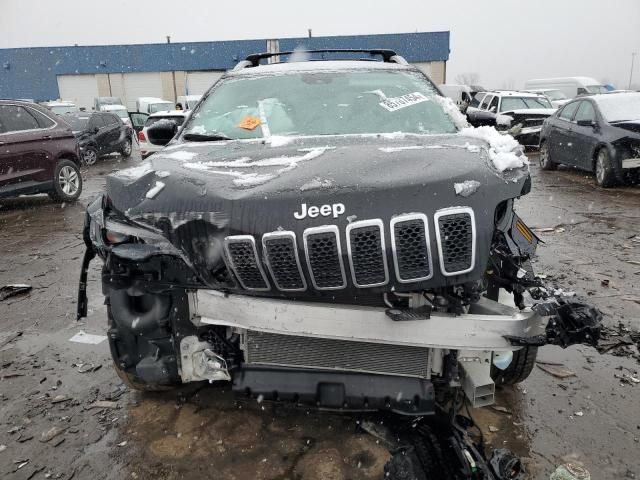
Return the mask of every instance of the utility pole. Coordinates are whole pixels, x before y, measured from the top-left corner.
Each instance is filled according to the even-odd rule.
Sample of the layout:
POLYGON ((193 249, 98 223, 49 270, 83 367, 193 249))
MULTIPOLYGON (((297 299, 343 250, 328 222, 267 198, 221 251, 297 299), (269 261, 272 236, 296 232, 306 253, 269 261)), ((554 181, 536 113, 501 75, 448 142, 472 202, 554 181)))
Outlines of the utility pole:
POLYGON ((637 55, 637 52, 632 52, 631 55, 631 65, 629 81, 628 89, 631 90, 631 86, 632 82, 634 65, 635 56, 637 55))
POLYGON ((166 38, 167 43, 170 44, 171 42, 171 36, 169 35, 167 35, 166 38))
POLYGON ((312 38, 312 30, 310 27, 308 30, 308 38, 312 38))

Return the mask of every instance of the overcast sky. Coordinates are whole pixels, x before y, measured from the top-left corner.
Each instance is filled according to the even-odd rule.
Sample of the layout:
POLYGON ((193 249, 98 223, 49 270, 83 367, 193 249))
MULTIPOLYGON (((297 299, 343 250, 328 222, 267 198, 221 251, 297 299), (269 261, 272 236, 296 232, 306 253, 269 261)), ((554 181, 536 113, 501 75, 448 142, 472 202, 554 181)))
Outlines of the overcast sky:
MULTIPOLYGON (((483 86, 498 88, 521 87, 526 78, 585 75, 612 82, 619 88, 627 88, 632 52, 640 52, 640 0, 541 0, 526 2, 514 0, 438 0, 351 1, 339 0, 303 1, 299 0, 243 1, 185 0, 0 0, 0 48, 12 47, 144 43, 162 43, 169 34, 174 42, 307 36, 307 28, 312 28, 314 36, 377 33, 394 33, 449 30, 451 34, 451 54, 447 70, 447 81, 452 84, 459 73, 477 73, 483 86)), ((633 82, 640 85, 640 55, 637 55, 633 82)))

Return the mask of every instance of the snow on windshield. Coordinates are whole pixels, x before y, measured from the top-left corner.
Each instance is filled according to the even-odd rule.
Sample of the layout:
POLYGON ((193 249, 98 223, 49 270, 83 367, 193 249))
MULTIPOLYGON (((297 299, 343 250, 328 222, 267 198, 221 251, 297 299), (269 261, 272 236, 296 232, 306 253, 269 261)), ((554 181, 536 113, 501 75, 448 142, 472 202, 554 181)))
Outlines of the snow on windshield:
POLYGON ((308 71, 291 72, 286 75, 264 75, 248 77, 229 77, 207 98, 185 127, 185 133, 220 133, 232 139, 243 139, 314 135, 374 134, 391 134, 395 132, 422 134, 455 133, 457 123, 444 108, 434 87, 416 72, 400 70, 372 70, 308 71))
POLYGON ((631 120, 636 120, 640 119, 640 93, 633 93, 617 94, 602 95, 597 98, 597 103, 604 118, 609 122, 631 120))

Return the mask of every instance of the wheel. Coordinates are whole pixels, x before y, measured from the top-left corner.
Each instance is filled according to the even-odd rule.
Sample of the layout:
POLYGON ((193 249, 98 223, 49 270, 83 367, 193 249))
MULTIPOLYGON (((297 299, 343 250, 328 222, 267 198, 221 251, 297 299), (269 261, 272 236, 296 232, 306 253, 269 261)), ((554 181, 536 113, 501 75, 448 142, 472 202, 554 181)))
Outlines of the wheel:
POLYGON ((120 152, 123 157, 130 157, 132 152, 132 143, 131 138, 127 138, 121 147, 121 148, 120 152))
POLYGON ((617 183, 616 172, 612 163, 611 157, 606 147, 602 147, 597 151, 595 162, 595 171, 596 183, 601 187, 605 188, 613 186, 617 183))
POLYGON ((55 168, 53 183, 54 190, 49 193, 50 197, 56 201, 71 202, 76 201, 80 195, 82 190, 82 177, 77 164, 70 160, 64 159, 58 162, 55 168))
POLYGON ((93 165, 97 162, 98 158, 98 152, 96 148, 90 146, 85 148, 84 152, 82 154, 82 160, 85 165, 89 166, 93 165))
POLYGON ((535 364, 537 355, 538 347, 524 347, 521 349, 513 352, 513 358, 511 364, 503 371, 492 365, 491 370, 491 375, 495 383, 499 385, 513 385, 524 381, 531 373, 535 364))
POLYGON ((540 167, 544 170, 556 170, 558 164, 552 161, 551 158, 549 148, 547 142, 542 142, 539 153, 539 159, 540 167))

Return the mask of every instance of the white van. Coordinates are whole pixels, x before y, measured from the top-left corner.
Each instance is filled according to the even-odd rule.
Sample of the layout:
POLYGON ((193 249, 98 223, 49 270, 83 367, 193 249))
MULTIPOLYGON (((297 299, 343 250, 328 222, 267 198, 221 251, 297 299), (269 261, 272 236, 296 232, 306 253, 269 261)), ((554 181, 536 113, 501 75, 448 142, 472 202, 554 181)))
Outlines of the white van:
POLYGON ((164 111, 170 111, 175 109, 175 105, 173 102, 153 97, 139 97, 136 101, 136 111, 139 112, 149 114, 164 111))
POLYGON ((526 81, 524 89, 529 90, 554 89, 559 90, 569 98, 573 98, 580 95, 591 94, 607 93, 607 89, 596 80, 589 77, 561 77, 559 78, 535 79, 526 81))
POLYGON ((183 106, 184 110, 190 110, 194 108, 202 97, 202 95, 187 95, 183 96, 178 96, 177 103, 179 103, 183 106))
POLYGON ((472 98, 472 91, 471 87, 467 85, 445 84, 441 84, 437 86, 445 96, 451 98, 461 111, 464 112, 471 102, 472 98))

